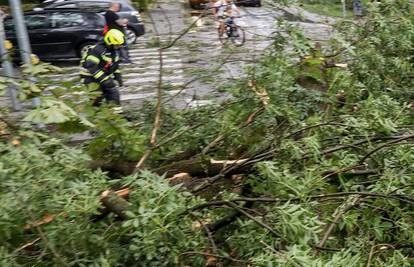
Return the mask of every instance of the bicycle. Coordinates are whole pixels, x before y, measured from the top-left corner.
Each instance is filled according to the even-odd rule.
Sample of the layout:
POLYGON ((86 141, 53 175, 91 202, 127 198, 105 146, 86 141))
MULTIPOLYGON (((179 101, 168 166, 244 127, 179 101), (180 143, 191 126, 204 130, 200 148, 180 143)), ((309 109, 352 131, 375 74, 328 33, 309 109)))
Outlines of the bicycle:
POLYGON ((234 21, 234 17, 229 17, 224 20, 225 27, 224 31, 223 33, 220 26, 218 29, 218 34, 220 42, 224 45, 229 40, 236 46, 242 46, 245 42, 245 33, 244 29, 237 25, 234 21))

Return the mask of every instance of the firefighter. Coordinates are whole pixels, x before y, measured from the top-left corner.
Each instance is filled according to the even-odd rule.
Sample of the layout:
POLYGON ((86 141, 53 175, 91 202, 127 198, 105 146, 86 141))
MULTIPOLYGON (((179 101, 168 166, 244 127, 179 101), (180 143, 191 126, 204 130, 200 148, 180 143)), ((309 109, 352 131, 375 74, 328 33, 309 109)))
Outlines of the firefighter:
POLYGON ((123 33, 116 29, 110 29, 105 35, 103 41, 90 48, 87 53, 84 54, 81 61, 81 70, 80 75, 82 80, 85 85, 89 86, 93 84, 98 84, 98 90, 102 91, 102 95, 96 98, 93 104, 95 106, 99 106, 104 98, 109 103, 120 105, 120 96, 115 81, 121 86, 123 85, 122 77, 119 68, 120 59, 119 50, 124 43, 125 38, 123 33))

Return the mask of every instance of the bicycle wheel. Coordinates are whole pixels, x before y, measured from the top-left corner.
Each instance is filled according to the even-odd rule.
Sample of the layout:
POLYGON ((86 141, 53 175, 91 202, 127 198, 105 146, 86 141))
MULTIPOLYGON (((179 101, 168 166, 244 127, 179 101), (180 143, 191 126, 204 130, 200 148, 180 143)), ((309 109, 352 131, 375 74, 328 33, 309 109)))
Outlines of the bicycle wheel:
POLYGON ((231 37, 230 36, 231 40, 235 46, 242 46, 245 42, 245 33, 243 29, 239 26, 235 25, 233 28, 232 36, 231 37))
POLYGON ((227 42, 228 38, 226 31, 226 28, 223 33, 222 31, 221 33, 221 29, 219 26, 218 31, 218 36, 220 41, 223 45, 227 42))

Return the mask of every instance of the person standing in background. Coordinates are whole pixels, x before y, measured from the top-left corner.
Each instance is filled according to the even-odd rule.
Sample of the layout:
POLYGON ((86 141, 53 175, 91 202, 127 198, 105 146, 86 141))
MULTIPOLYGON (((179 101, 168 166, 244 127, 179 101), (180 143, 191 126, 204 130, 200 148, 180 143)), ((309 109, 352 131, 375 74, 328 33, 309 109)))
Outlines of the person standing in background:
MULTIPOLYGON (((120 18, 117 12, 119 12, 121 8, 121 4, 116 2, 114 2, 110 4, 109 8, 105 14, 106 26, 105 24, 104 32, 104 36, 109 30, 114 29, 116 29, 122 31, 125 35, 125 27, 126 29, 128 23, 128 19, 124 18, 120 18)), ((126 39, 123 45, 120 50, 122 59, 121 62, 124 63, 131 64, 132 62, 129 57, 129 56, 126 39)))
POLYGON ((353 8, 354 16, 358 18, 361 18, 363 15, 363 9, 361 0, 353 0, 353 8))

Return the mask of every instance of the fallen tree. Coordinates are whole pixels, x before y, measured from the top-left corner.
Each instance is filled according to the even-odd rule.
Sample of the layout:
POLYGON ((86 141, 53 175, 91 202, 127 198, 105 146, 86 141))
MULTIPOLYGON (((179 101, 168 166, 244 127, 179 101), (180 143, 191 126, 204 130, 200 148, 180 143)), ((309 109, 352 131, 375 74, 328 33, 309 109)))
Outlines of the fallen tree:
MULTIPOLYGON (((139 263, 146 266, 263 266, 357 266, 411 266, 414 253, 412 233, 414 209, 413 172, 413 73, 412 50, 414 17, 407 1, 384 1, 374 4, 367 18, 357 23, 342 22, 337 30, 343 36, 332 41, 332 47, 321 49, 290 27, 288 33, 274 36, 274 44, 257 65, 247 70, 247 78, 228 86, 233 98, 221 104, 186 110, 174 110, 158 105, 140 110, 137 127, 105 107, 98 111, 86 108, 81 110, 94 127, 95 138, 83 146, 68 147, 65 140, 53 132, 37 131, 4 119, 1 124, 0 205, 0 265, 5 266, 133 266, 139 263), (130 176, 145 155, 140 171, 130 176)), ((66 108, 64 115, 76 121, 55 124, 60 127, 79 125, 80 115, 66 108)))

